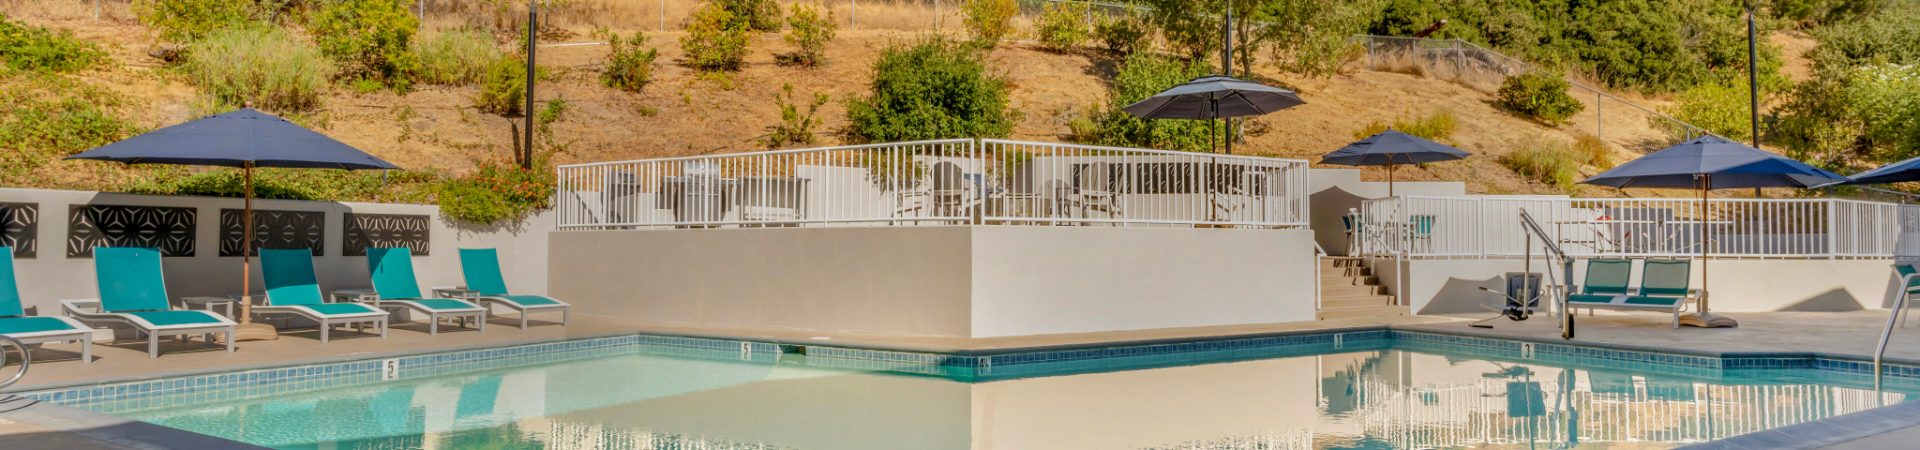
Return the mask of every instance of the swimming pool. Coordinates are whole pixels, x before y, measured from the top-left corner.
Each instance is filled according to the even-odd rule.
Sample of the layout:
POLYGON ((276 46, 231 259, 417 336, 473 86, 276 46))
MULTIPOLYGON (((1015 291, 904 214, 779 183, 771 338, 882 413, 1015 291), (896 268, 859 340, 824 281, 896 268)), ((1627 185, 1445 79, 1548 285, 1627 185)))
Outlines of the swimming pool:
POLYGON ((276 448, 800 449, 1395 448, 1551 445, 1663 447, 1715 439, 1907 401, 1911 389, 1875 393, 1863 378, 1790 357, 1736 359, 1535 344, 1433 334, 1377 331, 976 356, 956 356, 678 338, 631 337, 518 347, 477 355, 454 353, 306 368, 256 375, 209 375, 219 388, 189 378, 136 387, 33 393, 45 400, 276 448))

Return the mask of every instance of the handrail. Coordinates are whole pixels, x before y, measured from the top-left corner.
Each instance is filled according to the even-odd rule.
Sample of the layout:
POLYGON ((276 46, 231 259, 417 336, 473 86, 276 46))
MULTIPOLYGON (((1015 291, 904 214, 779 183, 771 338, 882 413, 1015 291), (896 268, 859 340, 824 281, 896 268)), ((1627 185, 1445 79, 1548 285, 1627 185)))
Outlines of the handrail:
MULTIPOLYGON (((0 391, 22 380, 30 368, 31 360, 31 356, 25 343, 18 339, 11 336, 0 335, 0 344, 10 345, 18 349, 21 356, 21 360, 20 369, 11 377, 0 383, 0 391)), ((4 350, 0 350, 0 367, 6 366, 6 354, 4 350)))
POLYGON ((1881 388, 1883 358, 1890 341, 1892 332, 1906 308, 1909 296, 1910 284, 1915 277, 1920 277, 1920 273, 1901 275, 1896 288, 1895 298, 1888 321, 1874 353, 1872 371, 1876 391, 1881 388))
POLYGON ((1549 290, 1549 292, 1557 292, 1558 296, 1551 294, 1555 303, 1555 309, 1561 316, 1562 339, 1572 340, 1575 336, 1575 316, 1568 308, 1567 299, 1570 295, 1569 288, 1573 281, 1573 262, 1539 225, 1525 207, 1518 208, 1524 232, 1530 236, 1539 239, 1549 252, 1548 259, 1549 265, 1556 259, 1560 261, 1563 277, 1559 280, 1554 280, 1550 269, 1548 273, 1549 282, 1560 281, 1563 288, 1558 291, 1549 290))

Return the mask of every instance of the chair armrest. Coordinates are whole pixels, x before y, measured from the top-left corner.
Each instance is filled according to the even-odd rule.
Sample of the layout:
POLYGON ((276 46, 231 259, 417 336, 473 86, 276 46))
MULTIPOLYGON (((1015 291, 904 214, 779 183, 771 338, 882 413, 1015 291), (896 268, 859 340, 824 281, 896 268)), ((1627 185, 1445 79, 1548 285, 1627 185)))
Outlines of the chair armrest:
POLYGON ((60 301, 64 315, 81 317, 96 316, 100 316, 106 314, 99 310, 100 299, 64 299, 60 301))

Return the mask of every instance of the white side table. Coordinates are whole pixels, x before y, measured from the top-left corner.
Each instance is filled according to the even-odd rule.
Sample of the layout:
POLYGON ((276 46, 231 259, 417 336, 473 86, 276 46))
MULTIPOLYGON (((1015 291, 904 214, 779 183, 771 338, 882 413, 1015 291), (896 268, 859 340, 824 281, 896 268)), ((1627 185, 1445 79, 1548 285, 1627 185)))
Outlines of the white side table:
POLYGON ((465 300, 470 302, 478 299, 479 295, 478 292, 467 288, 463 286, 436 286, 430 288, 435 297, 465 300))
POLYGON ((329 295, 329 301, 334 302, 363 302, 378 303, 378 298, 377 293, 374 289, 368 288, 360 289, 343 289, 331 291, 329 295))
POLYGON ((234 298, 222 297, 187 297, 180 300, 187 309, 199 309, 211 312, 216 305, 223 310, 222 315, 230 319, 234 318, 236 306, 238 300, 234 298))

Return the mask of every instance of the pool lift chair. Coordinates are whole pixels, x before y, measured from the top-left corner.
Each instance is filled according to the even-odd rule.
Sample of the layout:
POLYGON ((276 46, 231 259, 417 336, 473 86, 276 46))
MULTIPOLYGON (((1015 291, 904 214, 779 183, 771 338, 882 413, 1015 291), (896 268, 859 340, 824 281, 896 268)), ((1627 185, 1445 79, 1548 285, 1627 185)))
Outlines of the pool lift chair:
MULTIPOLYGON (((1574 263, 1548 236, 1528 212, 1523 208, 1519 212, 1519 218, 1525 238, 1523 266, 1523 272, 1510 272, 1504 275, 1505 285, 1504 292, 1497 292, 1484 286, 1478 287, 1482 291, 1501 299, 1495 304, 1481 304, 1485 308, 1499 312, 1497 316, 1469 323, 1470 328, 1494 328, 1488 322, 1503 318, 1515 321, 1526 320, 1538 311, 1542 305, 1542 300, 1547 300, 1549 305, 1559 304, 1558 311, 1565 312, 1564 291, 1546 287, 1555 285, 1564 286, 1571 283, 1574 263), (1541 273, 1533 272, 1530 267, 1533 260, 1534 240, 1538 236, 1549 266, 1544 272, 1544 281, 1541 273), (1565 278, 1557 277, 1552 264, 1556 262, 1560 264, 1559 273, 1565 278)), ((1574 335, 1572 314, 1563 314, 1563 320, 1560 324, 1563 338, 1571 340, 1574 335)))

